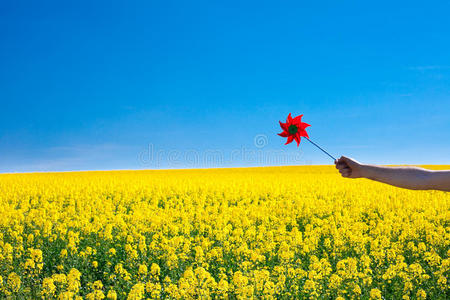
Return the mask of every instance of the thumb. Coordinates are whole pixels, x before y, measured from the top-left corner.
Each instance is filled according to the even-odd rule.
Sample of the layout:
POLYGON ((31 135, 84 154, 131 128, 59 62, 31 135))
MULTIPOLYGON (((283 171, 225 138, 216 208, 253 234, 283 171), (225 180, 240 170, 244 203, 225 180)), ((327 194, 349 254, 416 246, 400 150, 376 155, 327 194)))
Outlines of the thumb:
POLYGON ((358 162, 351 158, 345 156, 341 156, 338 162, 338 163, 342 163, 348 165, 350 167, 357 165, 358 165, 358 162))

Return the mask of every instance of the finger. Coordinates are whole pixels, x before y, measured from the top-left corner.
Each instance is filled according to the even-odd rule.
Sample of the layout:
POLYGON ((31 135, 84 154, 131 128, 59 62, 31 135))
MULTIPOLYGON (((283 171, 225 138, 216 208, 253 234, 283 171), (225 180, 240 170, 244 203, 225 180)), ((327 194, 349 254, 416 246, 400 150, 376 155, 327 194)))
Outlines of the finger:
POLYGON ((356 162, 352 159, 345 156, 342 156, 340 159, 340 161, 348 165, 354 165, 355 163, 356 162))
POLYGON ((351 169, 347 168, 339 170, 340 174, 343 176, 347 176, 351 175, 351 169))
POLYGON ((342 157, 338 159, 337 164, 347 164, 348 160, 346 157, 342 157))
POLYGON ((337 168, 335 169, 340 169, 344 168, 349 167, 347 164, 340 162, 338 162, 335 167, 337 168))
POLYGON ((347 167, 348 165, 346 163, 338 162, 336 166, 339 167, 347 167))
POLYGON ((346 164, 338 163, 336 166, 337 169, 351 168, 346 164))
POLYGON ((339 162, 348 164, 351 160, 347 157, 346 156, 342 156, 339 158, 339 162))
POLYGON ((347 169, 343 169, 338 171, 342 174, 350 173, 351 171, 347 169))
POLYGON ((345 171, 340 174, 344 177, 349 177, 351 174, 351 172, 349 171, 345 171))

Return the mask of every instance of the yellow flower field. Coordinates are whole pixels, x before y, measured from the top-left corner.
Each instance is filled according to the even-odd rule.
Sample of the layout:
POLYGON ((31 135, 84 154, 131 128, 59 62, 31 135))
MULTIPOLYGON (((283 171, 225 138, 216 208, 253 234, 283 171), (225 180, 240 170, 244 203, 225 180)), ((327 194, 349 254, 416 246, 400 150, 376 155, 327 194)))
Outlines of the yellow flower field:
POLYGON ((68 299, 221 298, 242 299, 252 298, 348 299, 449 299, 450 193, 431 191, 409 191, 361 179, 351 180, 341 178, 332 166, 308 166, 229 169, 83 172, 22 174, 0 174, 0 298, 23 299, 68 299))

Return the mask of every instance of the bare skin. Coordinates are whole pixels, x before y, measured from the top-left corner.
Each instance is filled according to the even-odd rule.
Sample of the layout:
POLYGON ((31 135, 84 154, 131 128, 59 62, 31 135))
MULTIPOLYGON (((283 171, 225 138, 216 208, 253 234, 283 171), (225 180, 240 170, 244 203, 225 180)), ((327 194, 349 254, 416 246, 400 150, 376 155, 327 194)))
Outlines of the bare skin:
POLYGON ((432 170, 416 167, 389 167, 373 165, 362 164, 354 159, 343 156, 334 162, 341 175, 346 178, 365 178, 392 185, 398 187, 415 190, 433 190, 450 191, 450 170, 432 170))

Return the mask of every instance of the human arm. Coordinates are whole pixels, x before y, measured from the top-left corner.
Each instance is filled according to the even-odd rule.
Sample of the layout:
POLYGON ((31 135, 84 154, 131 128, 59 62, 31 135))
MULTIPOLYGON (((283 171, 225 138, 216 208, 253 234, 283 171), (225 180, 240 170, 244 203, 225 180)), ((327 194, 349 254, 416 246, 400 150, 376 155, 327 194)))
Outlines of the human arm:
POLYGON ((450 170, 432 170, 416 167, 391 167, 372 165, 362 164, 355 160, 344 156, 335 161, 336 167, 344 178, 365 178, 403 188, 417 190, 435 190, 450 191, 450 170))

